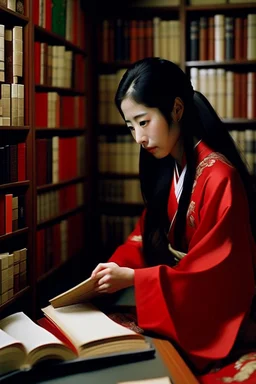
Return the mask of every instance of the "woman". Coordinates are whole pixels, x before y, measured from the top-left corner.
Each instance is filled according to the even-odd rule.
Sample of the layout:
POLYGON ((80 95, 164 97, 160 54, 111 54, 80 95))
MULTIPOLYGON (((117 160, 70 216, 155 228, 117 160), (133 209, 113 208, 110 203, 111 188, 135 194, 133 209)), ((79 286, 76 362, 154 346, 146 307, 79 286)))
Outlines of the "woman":
POLYGON ((254 215, 250 216, 254 199, 250 176, 235 147, 231 138, 215 112, 204 97, 199 97, 203 107, 215 122, 203 123, 195 103, 194 91, 189 79, 181 69, 170 61, 154 58, 147 58, 133 64, 122 78, 117 91, 115 101, 118 109, 136 142, 141 146, 140 161, 140 175, 141 189, 145 204, 145 209, 135 229, 124 244, 118 247, 108 262, 99 264, 91 274, 98 279, 98 292, 109 293, 134 285, 138 323, 140 327, 172 339, 182 350, 196 369, 203 369, 218 361, 227 357, 247 323, 254 293, 254 268, 256 252, 255 244, 256 230, 254 215))

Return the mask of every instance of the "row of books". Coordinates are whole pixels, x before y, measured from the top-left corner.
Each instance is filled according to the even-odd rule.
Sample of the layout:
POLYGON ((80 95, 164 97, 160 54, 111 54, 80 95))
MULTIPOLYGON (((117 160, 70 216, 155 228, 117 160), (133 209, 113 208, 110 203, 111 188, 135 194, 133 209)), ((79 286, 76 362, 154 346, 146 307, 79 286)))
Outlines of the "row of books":
POLYGON ((69 211, 81 207, 84 203, 84 187, 83 183, 78 183, 66 186, 58 190, 54 190, 47 192, 41 193, 37 195, 37 224, 57 217, 62 214, 64 214, 69 211))
POLYGON ((33 0, 33 18, 35 25, 37 25, 61 36, 75 45, 85 49, 84 19, 83 12, 80 12, 81 5, 79 0, 33 0))
MULTIPOLYGON (((100 173, 113 173, 122 174, 131 173, 138 174, 139 160, 139 155, 140 147, 134 140, 128 131, 128 135, 100 135, 98 141, 98 168, 100 173)), ((127 129, 125 126, 123 129, 127 129)))
POLYGON ((76 214, 65 220, 63 220, 56 224, 47 228, 41 229, 37 231, 37 241, 36 273, 38 278, 51 269, 59 266, 70 258, 76 255, 82 247, 84 234, 83 214, 76 214))
POLYGON ((20 195, 16 196, 11 193, 5 194, 0 194, 0 218, 1 216, 0 225, 0 236, 16 231, 25 227, 25 220, 26 220, 25 216, 26 212, 25 207, 25 195, 20 195))
POLYGON ((5 303, 12 298, 14 294, 15 294, 27 286, 27 249, 23 247, 22 249, 16 250, 10 253, 8 252, 0 254, 0 305, 5 303))
POLYGON ((139 218, 138 216, 116 216, 106 215, 102 214, 100 218, 101 222, 101 237, 104 248, 109 252, 114 252, 115 248, 123 243, 134 229, 137 222, 139 218))
POLYGON ((5 7, 13 11, 13 12, 17 12, 23 15, 24 13, 24 0, 1 0, 0 3, 1 6, 4 7, 5 7))
POLYGON ((67 50, 65 46, 61 45, 49 45, 48 43, 36 41, 34 45, 34 52, 35 80, 35 84, 59 87, 70 88, 83 92, 84 91, 85 83, 84 62, 85 58, 80 54, 75 53, 70 50, 67 50))
POLYGON ((194 89, 200 91, 206 96, 221 118, 239 118, 256 119, 256 72, 250 72, 244 73, 227 70, 220 68, 199 69, 199 68, 194 67, 190 69, 190 76, 194 89))
POLYGON ((22 142, 24 143, 7 144, 3 146, 0 146, 0 165, 1 163, 0 172, 0 185, 3 184, 11 183, 19 181, 20 182, 26 180, 26 143, 22 142))
POLYGON ((98 77, 98 118, 99 124, 123 124, 123 120, 120 115, 115 105, 114 100, 116 90, 121 79, 127 68, 122 68, 110 74, 100 74, 98 77))
POLYGON ((23 26, 15 26, 11 28, 7 28, 4 24, 0 24, 0 81, 8 83, 18 83, 19 79, 23 77, 23 26))
POLYGON ((144 20, 128 20, 119 18, 116 20, 103 20, 100 30, 100 38, 99 59, 103 62, 107 63, 117 61, 128 61, 133 62, 147 56, 160 56, 173 61, 179 63, 180 59, 180 20, 163 20, 158 17, 152 19, 144 20))
POLYGON ((36 127, 49 128, 84 128, 86 116, 85 115, 85 100, 83 96, 61 96, 56 92, 36 92, 35 97, 35 121, 36 127))
POLYGON ((101 180, 99 182, 99 187, 98 194, 100 201, 111 203, 142 203, 142 199, 139 178, 135 179, 127 179, 101 180))
POLYGON ((78 177, 84 175, 85 167, 85 137, 83 136, 65 138, 63 137, 54 136, 54 137, 48 139, 44 138, 36 139, 36 157, 38 160, 36 163, 36 174, 37 186, 54 183, 78 177))
POLYGON ((24 84, 16 84, 1 84, 0 91, 1 92, 0 97, 0 126, 24 126, 24 84))
POLYGON ((254 130, 247 129, 243 131, 233 130, 231 130, 230 133, 237 147, 249 170, 252 174, 256 175, 256 131, 254 130))
POLYGON ((189 25, 190 41, 190 60, 210 60, 221 61, 234 59, 239 60, 243 59, 252 60, 256 60, 256 14, 249 13, 246 17, 225 16, 224 14, 216 14, 210 17, 202 16, 198 19, 192 20, 189 25))

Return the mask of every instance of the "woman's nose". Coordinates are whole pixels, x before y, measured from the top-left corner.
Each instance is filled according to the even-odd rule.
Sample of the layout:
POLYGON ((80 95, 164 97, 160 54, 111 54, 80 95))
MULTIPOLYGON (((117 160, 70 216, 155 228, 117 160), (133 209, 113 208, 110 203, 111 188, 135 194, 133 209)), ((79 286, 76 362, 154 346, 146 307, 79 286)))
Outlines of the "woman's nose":
POLYGON ((145 132, 141 129, 136 129, 135 132, 135 140, 138 144, 142 145, 147 143, 147 139, 148 141, 146 134, 145 136, 145 132))

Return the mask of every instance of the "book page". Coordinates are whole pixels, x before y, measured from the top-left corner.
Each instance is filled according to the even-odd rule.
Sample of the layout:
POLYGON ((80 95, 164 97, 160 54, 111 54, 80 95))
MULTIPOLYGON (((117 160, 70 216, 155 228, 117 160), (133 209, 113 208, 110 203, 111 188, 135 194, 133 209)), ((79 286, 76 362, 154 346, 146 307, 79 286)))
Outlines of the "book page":
POLYGON ((167 376, 166 377, 154 378, 150 379, 146 379, 131 381, 119 382, 116 384, 172 384, 173 382, 167 376))
POLYGON ((88 278, 74 287, 51 299, 49 301, 54 308, 58 308, 58 307, 81 303, 82 302, 90 299, 98 295, 98 293, 94 290, 97 279, 88 278))
POLYGON ((0 330, 0 349, 2 349, 9 346, 13 345, 14 346, 20 346, 21 349, 24 349, 22 343, 11 336, 5 332, 1 329, 0 330))
POLYGON ((72 341, 78 348, 89 342, 110 338, 124 336, 129 336, 138 339, 145 339, 142 335, 138 334, 131 330, 113 321, 101 311, 89 303, 84 304, 79 304, 58 308, 54 308, 50 305, 42 310, 46 316, 54 322, 72 341))
POLYGON ((0 328, 9 335, 13 338, 21 342, 24 346, 27 354, 39 346, 50 344, 58 344, 62 345, 63 343, 50 333, 36 324, 28 317, 22 312, 19 312, 0 320, 0 328))

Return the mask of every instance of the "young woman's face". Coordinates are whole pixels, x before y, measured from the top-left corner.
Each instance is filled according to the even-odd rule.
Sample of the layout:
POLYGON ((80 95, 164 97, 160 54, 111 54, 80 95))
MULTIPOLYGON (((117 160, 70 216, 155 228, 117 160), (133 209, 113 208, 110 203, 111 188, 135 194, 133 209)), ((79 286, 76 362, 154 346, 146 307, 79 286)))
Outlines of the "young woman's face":
POLYGON ((160 159, 170 154, 179 161, 180 154, 180 129, 179 125, 174 123, 169 127, 169 126, 165 118, 157 108, 149 108, 141 104, 136 103, 132 98, 125 98, 120 105, 123 112, 126 124, 131 131, 132 135, 137 143, 141 145, 156 158, 160 159))

